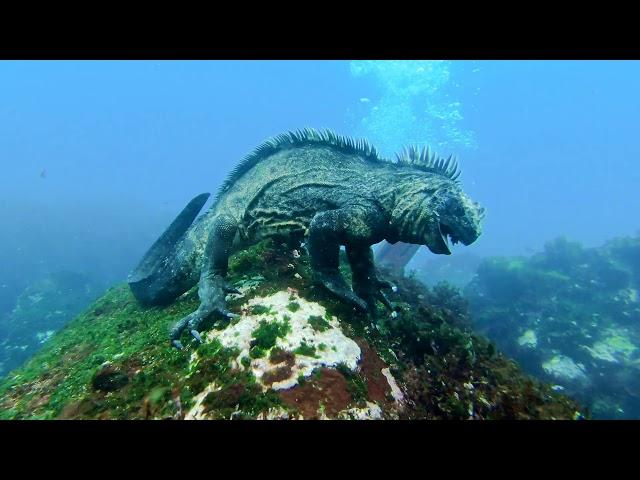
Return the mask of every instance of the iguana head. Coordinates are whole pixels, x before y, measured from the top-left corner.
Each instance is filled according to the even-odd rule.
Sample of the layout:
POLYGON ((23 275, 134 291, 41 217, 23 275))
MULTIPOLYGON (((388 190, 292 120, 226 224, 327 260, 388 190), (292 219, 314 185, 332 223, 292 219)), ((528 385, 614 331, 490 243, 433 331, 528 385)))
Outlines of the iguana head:
POLYGON ((396 190, 394 206, 391 213, 391 227, 393 240, 427 246, 435 254, 451 254, 450 245, 460 242, 466 246, 472 243, 481 235, 481 223, 484 217, 484 208, 472 200, 465 194, 457 180, 458 174, 456 163, 429 155, 428 150, 418 151, 415 149, 404 152, 403 156, 399 156, 398 186, 396 190))
POLYGON ((442 254, 450 254, 450 243, 454 245, 459 242, 467 246, 474 242, 481 235, 481 222, 484 216, 484 208, 469 198, 458 185, 444 188, 436 192, 427 208, 433 208, 433 220, 427 223, 428 229, 423 233, 424 243, 433 253, 442 254))

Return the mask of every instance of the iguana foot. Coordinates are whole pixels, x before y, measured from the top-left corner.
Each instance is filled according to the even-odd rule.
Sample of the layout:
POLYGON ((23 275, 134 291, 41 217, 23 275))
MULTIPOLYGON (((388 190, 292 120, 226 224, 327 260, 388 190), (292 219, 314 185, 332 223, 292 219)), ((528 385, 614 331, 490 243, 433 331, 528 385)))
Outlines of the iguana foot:
POLYGON ((184 330, 188 328, 192 336, 198 343, 202 343, 202 339, 199 333, 204 322, 214 316, 219 316, 227 318, 236 318, 238 315, 226 310, 225 295, 231 293, 240 294, 241 292, 229 285, 227 281, 220 277, 214 277, 205 282, 201 282, 199 290, 200 304, 199 308, 195 311, 179 320, 171 329, 170 337, 172 345, 180 350, 184 347, 179 340, 184 330))
POLYGON ((363 312, 367 312, 368 308, 366 302, 353 292, 339 272, 332 273, 322 272, 317 272, 315 275, 315 281, 323 286, 340 299, 352 305, 360 311, 363 312))
POLYGON ((393 311, 393 306, 383 291, 383 289, 394 290, 395 286, 391 283, 387 281, 374 278, 374 279, 361 282, 354 281, 354 291, 366 304, 368 308, 368 311, 375 319, 377 310, 376 307, 376 301, 380 301, 389 311, 393 311))

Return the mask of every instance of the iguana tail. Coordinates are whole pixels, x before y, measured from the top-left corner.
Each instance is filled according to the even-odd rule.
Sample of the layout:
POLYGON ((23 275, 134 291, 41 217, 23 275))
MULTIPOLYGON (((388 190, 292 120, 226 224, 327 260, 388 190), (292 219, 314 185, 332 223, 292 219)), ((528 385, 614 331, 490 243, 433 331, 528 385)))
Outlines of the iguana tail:
POLYGON ((203 193, 192 199, 165 231, 150 248, 128 278, 129 285, 136 299, 143 305, 156 305, 165 304, 170 302, 193 286, 197 281, 197 277, 183 264, 186 256, 182 250, 187 247, 184 243, 184 235, 189 228, 209 197, 210 193, 203 193))

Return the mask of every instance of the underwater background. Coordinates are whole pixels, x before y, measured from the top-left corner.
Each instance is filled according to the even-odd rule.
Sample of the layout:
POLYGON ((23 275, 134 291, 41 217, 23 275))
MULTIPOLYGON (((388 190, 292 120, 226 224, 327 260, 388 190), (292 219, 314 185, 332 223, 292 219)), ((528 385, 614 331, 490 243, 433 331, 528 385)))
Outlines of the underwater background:
POLYGON ((637 220, 640 144, 637 140, 637 113, 640 109, 640 61, 484 61, 0 61, 0 375, 7 375, 47 343, 57 331, 112 286, 120 283, 185 204, 197 193, 214 191, 241 158, 268 137, 303 127, 326 127, 344 135, 367 138, 384 155, 392 158, 404 145, 432 146, 439 154, 459 158, 463 190, 487 209, 482 236, 471 246, 454 246, 452 256, 435 256, 422 247, 407 266, 404 273, 433 287, 443 280, 458 288, 469 305, 471 324, 528 373, 586 404, 594 418, 640 418, 640 227, 637 220))

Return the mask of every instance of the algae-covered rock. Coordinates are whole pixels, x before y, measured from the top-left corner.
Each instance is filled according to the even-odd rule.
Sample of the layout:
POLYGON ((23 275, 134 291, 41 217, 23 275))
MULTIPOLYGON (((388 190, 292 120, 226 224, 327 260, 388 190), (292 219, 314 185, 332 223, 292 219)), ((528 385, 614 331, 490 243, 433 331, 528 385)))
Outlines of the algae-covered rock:
POLYGON ((72 319, 99 295, 98 287, 91 279, 79 273, 60 271, 46 276, 29 286, 18 296, 15 307, 10 313, 0 317, 0 376, 21 364, 48 341, 54 333, 72 319))
POLYGON ((556 355, 543 363, 542 367, 546 373, 556 378, 557 380, 569 382, 583 382, 587 381, 584 365, 580 363, 576 363, 573 359, 564 355, 556 355))
POLYGON ((547 381, 557 383, 556 388, 576 397, 591 410, 594 418, 640 418, 640 403, 636 378, 640 378, 640 305, 637 292, 640 287, 640 237, 615 239, 598 248, 584 248, 581 244, 560 238, 548 243, 543 251, 530 257, 486 259, 478 269, 477 276, 465 290, 472 309, 475 327, 497 343, 504 352, 518 360, 525 370, 547 381))
POLYGON ((121 372, 109 365, 105 365, 103 368, 96 372, 92 380, 92 386, 94 390, 108 392, 115 391, 121 388, 127 384, 129 380, 127 375, 121 372))
POLYGON ((575 402, 525 375, 487 340, 472 333, 466 304, 456 290, 443 286, 430 289, 408 278, 391 278, 399 288, 390 296, 397 309, 391 314, 380 305, 376 322, 311 285, 308 259, 303 249, 267 240, 231 258, 229 281, 243 293, 228 295, 228 308, 239 316, 233 319, 212 319, 202 332, 203 344, 198 344, 186 334, 182 336, 183 350, 172 348, 167 337, 170 326, 198 306, 195 291, 188 292, 167 307, 144 308, 137 303, 125 285, 114 287, 44 344, 42 350, 0 384, 0 418, 164 419, 413 419, 574 418, 581 413, 575 402))
POLYGON ((266 388, 277 390, 291 388, 320 368, 325 367, 335 367, 341 363, 355 371, 360 357, 360 347, 340 330, 340 321, 335 317, 329 317, 324 307, 316 302, 311 302, 299 296, 296 290, 290 289, 264 297, 255 297, 249 300, 243 308, 240 318, 223 330, 212 330, 207 337, 210 341, 217 340, 225 347, 240 350, 234 366, 240 369, 250 369, 256 380, 266 388), (321 331, 314 327, 311 319, 327 317, 326 327, 321 331), (254 314, 256 304, 267 308, 263 313, 254 314), (294 313, 286 307, 293 301, 299 306, 294 313))

